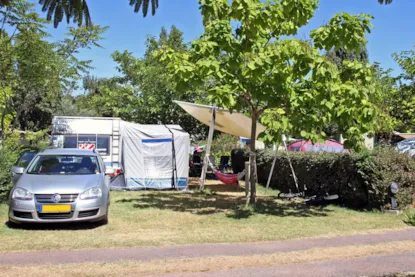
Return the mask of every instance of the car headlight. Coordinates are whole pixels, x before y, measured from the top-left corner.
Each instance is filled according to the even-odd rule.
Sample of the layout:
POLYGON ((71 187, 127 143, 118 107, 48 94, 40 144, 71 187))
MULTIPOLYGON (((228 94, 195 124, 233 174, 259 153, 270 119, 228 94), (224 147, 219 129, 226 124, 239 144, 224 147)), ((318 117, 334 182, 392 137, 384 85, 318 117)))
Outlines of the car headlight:
POLYGON ((13 191, 12 198, 12 199, 21 200, 32 200, 33 198, 33 194, 27 190, 22 188, 17 188, 13 191))
POLYGON ((102 190, 99 188, 92 188, 85 191, 80 194, 80 199, 83 200, 94 199, 102 197, 102 190))

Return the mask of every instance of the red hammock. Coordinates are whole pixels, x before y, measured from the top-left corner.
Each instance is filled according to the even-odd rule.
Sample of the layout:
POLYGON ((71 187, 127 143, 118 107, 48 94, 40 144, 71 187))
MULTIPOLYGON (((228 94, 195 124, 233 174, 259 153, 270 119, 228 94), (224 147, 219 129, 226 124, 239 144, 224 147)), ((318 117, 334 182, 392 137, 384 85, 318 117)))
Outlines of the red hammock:
POLYGON ((243 177, 245 173, 243 172, 242 172, 238 174, 226 174, 221 172, 217 170, 214 170, 214 173, 221 182, 228 185, 234 184, 238 184, 238 181, 243 178, 243 177))

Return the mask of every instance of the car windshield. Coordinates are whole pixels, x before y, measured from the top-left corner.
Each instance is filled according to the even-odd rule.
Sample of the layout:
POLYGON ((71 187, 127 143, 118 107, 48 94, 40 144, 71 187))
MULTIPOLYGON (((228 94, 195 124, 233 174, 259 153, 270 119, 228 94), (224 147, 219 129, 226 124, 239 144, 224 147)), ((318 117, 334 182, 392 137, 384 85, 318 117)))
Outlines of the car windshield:
POLYGON ((100 173, 100 169, 98 163, 97 156, 79 155, 38 155, 26 173, 30 174, 51 175, 81 175, 96 174, 100 173))

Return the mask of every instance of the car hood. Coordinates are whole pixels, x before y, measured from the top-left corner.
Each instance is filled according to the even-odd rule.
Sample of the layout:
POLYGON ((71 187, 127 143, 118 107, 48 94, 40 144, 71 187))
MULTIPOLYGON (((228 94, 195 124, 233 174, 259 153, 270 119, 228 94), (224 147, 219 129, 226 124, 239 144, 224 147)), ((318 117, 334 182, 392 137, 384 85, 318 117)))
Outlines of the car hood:
POLYGON ((101 178, 102 178, 100 174, 82 175, 45 175, 27 174, 23 174, 17 183, 16 187, 20 187, 26 189, 31 192, 35 194, 51 194, 58 193, 63 194, 68 193, 80 193, 84 191, 89 188, 94 187, 101 183, 101 178))

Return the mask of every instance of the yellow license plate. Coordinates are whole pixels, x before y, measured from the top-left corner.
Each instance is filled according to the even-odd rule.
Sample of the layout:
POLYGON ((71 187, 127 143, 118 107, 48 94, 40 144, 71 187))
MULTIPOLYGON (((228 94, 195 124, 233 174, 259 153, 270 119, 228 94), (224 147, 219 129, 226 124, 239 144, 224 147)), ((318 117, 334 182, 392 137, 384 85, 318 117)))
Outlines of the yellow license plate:
POLYGON ((70 212, 71 210, 71 205, 41 205, 39 209, 39 212, 42 213, 63 213, 70 212))

